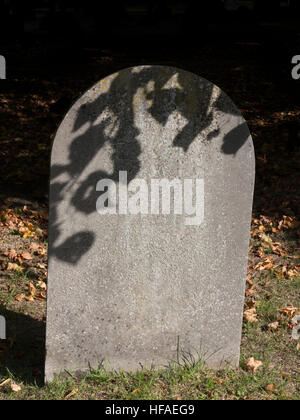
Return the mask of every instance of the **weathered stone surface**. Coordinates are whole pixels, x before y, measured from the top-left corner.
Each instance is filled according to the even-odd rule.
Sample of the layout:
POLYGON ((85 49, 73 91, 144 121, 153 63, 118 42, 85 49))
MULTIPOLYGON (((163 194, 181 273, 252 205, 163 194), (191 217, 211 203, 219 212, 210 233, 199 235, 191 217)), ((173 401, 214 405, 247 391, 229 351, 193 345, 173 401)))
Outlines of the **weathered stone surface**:
POLYGON ((133 370, 143 366, 164 366, 185 354, 195 358, 201 355, 210 367, 218 368, 227 363, 233 367, 238 365, 254 179, 254 152, 251 138, 245 122, 229 98, 213 84, 193 74, 175 68, 156 66, 142 66, 121 71, 102 80, 81 97, 69 111, 58 130, 53 146, 51 162, 48 298, 46 353, 46 381, 65 369, 80 370, 103 362, 107 368, 133 370), (193 198, 198 200, 198 220, 187 214, 175 214, 172 206, 169 214, 133 214, 139 204, 143 203, 144 213, 157 209, 150 193, 152 179, 180 180, 183 186, 186 179, 199 180, 199 195, 193 190, 193 198), (119 200, 119 190, 124 194, 125 181, 119 182, 120 173, 126 173, 133 192, 135 181, 143 180, 149 188, 149 203, 119 200), (104 194, 109 194, 109 212, 115 212, 112 198, 116 187, 116 214, 98 214, 96 204, 103 199, 100 180, 109 179, 114 182, 104 194))

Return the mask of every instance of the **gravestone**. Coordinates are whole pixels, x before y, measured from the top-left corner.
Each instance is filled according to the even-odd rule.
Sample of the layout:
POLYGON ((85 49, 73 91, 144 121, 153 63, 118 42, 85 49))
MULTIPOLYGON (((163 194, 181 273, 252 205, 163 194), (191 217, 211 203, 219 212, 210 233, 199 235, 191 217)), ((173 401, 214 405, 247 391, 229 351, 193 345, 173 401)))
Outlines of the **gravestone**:
POLYGON ((184 360, 197 361, 200 357, 211 368, 238 366, 254 180, 254 154, 252 141, 246 123, 230 99, 217 87, 208 81, 191 73, 170 67, 156 66, 141 66, 123 70, 103 79, 82 96, 70 109, 59 128, 53 146, 51 160, 47 331, 46 344, 46 382, 66 369, 74 372, 101 365, 108 369, 136 370, 142 367, 161 367, 184 360))

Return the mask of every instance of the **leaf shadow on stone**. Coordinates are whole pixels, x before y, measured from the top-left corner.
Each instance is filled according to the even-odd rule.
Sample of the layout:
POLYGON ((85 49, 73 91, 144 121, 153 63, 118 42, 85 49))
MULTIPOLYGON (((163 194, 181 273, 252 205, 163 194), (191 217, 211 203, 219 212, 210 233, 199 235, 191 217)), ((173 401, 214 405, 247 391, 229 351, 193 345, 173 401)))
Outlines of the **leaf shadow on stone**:
MULTIPOLYGON (((72 264, 76 264, 80 257, 85 254, 95 241, 94 232, 82 232, 82 239, 78 233, 58 246, 52 245, 59 239, 62 228, 57 221, 57 205, 63 198, 63 190, 66 186, 73 185, 82 175, 85 169, 100 150, 107 145, 112 149, 111 157, 112 169, 110 173, 100 169, 89 174, 86 178, 79 182, 71 201, 72 206, 78 211, 88 216, 96 211, 96 201, 99 196, 96 192, 96 183, 102 179, 108 178, 119 183, 119 171, 126 171, 128 183, 136 177, 140 169, 140 157, 142 150, 140 142, 138 138, 141 133, 135 122, 135 96, 140 88, 144 89, 146 99, 150 105, 148 111, 161 126, 165 126, 171 114, 175 111, 179 112, 186 120, 186 124, 173 140, 172 146, 181 148, 186 152, 201 132, 206 131, 206 142, 213 141, 220 133, 219 128, 214 127, 213 122, 214 117, 212 108, 231 115, 239 115, 239 112, 228 97, 222 92, 217 98, 213 99, 213 84, 206 85, 202 95, 193 95, 193 88, 199 85, 199 76, 186 72, 182 74, 177 68, 154 66, 146 66, 136 73, 133 69, 128 69, 119 73, 112 81, 108 90, 97 96, 95 100, 87 102, 80 107, 73 126, 74 133, 86 126, 85 132, 75 137, 69 149, 69 163, 61 166, 55 165, 51 166, 51 188, 50 188, 52 220, 49 255, 54 255, 58 258, 72 264), (62 174, 66 175, 69 179, 68 185, 54 180, 62 174), (108 117, 100 119, 107 109, 115 118, 108 117), (172 83, 171 87, 166 87, 172 78, 177 78, 176 83, 172 83), (156 76, 154 81, 153 74, 154 68, 156 76), (154 87, 149 89, 149 83, 154 87), (130 76, 130 84, 127 83, 130 76)), ((242 124, 224 137, 221 153, 234 155, 245 142, 250 135, 246 124, 242 124)))
POLYGON ((224 138, 222 148, 222 152, 225 154, 234 154, 234 156, 237 152, 243 145, 247 140, 249 136, 249 131, 248 127, 246 123, 242 123, 229 132, 224 138))
POLYGON ((55 248, 55 253, 56 257, 68 263, 72 264, 76 264, 79 259, 90 249, 94 241, 95 237, 93 233, 87 231, 83 231, 75 234, 66 239, 63 244, 55 248))
POLYGON ((0 345, 4 350, 0 358, 0 374, 5 377, 12 373, 17 381, 33 385, 36 383, 39 385, 43 385, 45 356, 45 332, 46 326, 45 322, 35 319, 30 316, 8 310, 2 305, 0 305, 0 313, 5 317, 7 325, 7 340, 0 340, 0 345))

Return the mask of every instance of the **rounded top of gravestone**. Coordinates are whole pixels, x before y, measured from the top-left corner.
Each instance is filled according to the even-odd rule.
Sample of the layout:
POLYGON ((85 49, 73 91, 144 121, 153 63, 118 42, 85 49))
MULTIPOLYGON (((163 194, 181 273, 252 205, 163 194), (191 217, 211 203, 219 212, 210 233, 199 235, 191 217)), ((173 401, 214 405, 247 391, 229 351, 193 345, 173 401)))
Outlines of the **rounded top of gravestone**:
MULTIPOLYGON (((132 144, 139 140, 139 133, 147 133, 147 123, 151 131, 154 125, 149 123, 149 116, 153 119, 154 124, 170 132, 175 130, 176 134, 172 142, 172 147, 179 148, 186 153, 197 140, 204 146, 214 141, 216 137, 223 135, 223 140, 220 152, 234 157, 246 142, 251 146, 252 142, 248 129, 238 109, 227 95, 218 87, 204 78, 187 71, 169 66, 145 65, 125 69, 108 76, 97 83, 84 94, 73 106, 67 114, 58 132, 70 130, 71 137, 83 139, 89 135, 89 142, 92 133, 97 131, 101 138, 97 143, 100 148, 106 142, 115 144, 123 141, 125 132, 131 133, 132 144), (232 130, 227 131, 225 126, 233 125, 237 126, 232 130), (143 131, 137 126, 144 123, 143 131), (79 133, 85 133, 84 137, 79 133)), ((138 156, 140 152, 137 143, 135 148, 130 148, 129 152, 138 156)), ((114 156, 121 167, 122 165, 122 156, 114 156)), ((61 136, 57 134, 56 139, 61 141, 61 136)))

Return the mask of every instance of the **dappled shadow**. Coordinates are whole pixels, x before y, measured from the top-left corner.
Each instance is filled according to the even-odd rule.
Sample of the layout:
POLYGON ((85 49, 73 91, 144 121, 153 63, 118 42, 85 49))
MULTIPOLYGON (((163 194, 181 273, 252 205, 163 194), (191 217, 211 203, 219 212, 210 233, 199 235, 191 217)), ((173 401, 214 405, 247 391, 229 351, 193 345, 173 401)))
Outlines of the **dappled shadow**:
POLYGON ((227 134, 224 136, 222 148, 222 152, 225 154, 236 154, 237 152, 243 145, 247 140, 249 136, 249 130, 247 125, 246 122, 242 124, 241 124, 233 129, 227 134))
MULTIPOLYGON (((141 105, 137 96, 142 90, 143 100, 147 106, 147 111, 161 127, 166 125, 175 110, 185 119, 186 123, 182 129, 176 129, 177 133, 172 142, 173 147, 181 148, 185 153, 199 135, 205 133, 205 142, 210 142, 220 135, 220 130, 214 123, 214 112, 219 111, 225 114, 239 115, 239 111, 222 91, 216 96, 214 92, 214 85, 191 73, 184 72, 175 68, 155 66, 145 66, 138 69, 127 69, 111 77, 109 84, 105 78, 92 95, 77 109, 72 131, 76 134, 69 147, 66 165, 59 165, 54 162, 51 168, 50 209, 51 221, 49 255, 74 265, 88 250, 93 245, 95 238, 93 232, 84 231, 66 239, 64 243, 57 246, 63 228, 60 224, 57 216, 58 204, 64 200, 64 191, 72 189, 71 204, 74 210, 88 215, 96 211, 96 183, 102 179, 108 178, 119 183, 119 171, 127 171, 127 184, 136 177, 141 168, 140 156, 142 152, 139 136, 142 134, 136 124, 137 112, 136 108, 141 105), (106 147, 110 148, 111 171, 100 169, 85 175, 87 168, 98 153, 106 147), (63 181, 58 179, 62 175, 63 181)), ((222 153, 235 155, 250 136, 247 126, 244 122, 225 136, 223 140, 222 153)))
POLYGON ((29 316, 18 313, 8 310, 2 305, 0 305, 0 314, 5 317, 7 328, 7 340, 0 340, 0 375, 5 376, 11 373, 17 380, 27 384, 37 384, 42 385, 44 376, 45 346, 45 322, 37 320, 29 316))

